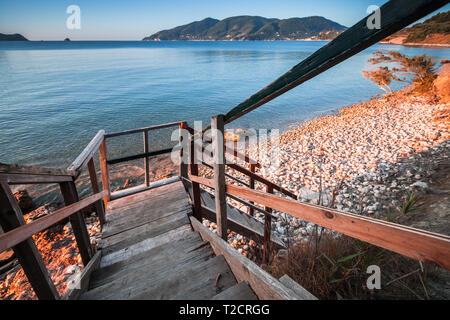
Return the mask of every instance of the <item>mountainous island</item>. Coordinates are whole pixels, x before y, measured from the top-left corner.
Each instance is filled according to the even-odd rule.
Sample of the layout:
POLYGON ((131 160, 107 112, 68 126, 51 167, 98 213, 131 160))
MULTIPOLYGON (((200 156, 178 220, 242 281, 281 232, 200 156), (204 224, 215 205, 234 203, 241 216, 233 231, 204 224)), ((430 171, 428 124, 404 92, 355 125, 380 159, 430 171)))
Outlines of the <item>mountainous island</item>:
POLYGON ((381 43, 409 45, 446 45, 450 46, 450 11, 439 13, 421 23, 416 24, 409 28, 404 29, 385 39, 381 43))
POLYGON ((29 41, 25 37, 20 34, 4 34, 0 33, 0 41, 29 41))
POLYGON ((190 40, 194 41, 207 40, 211 41, 218 40, 289 40, 331 40, 347 28, 343 25, 320 16, 315 16, 300 18, 279 19, 273 18, 267 18, 256 16, 236 16, 221 20, 209 18, 194 22, 167 30, 160 31, 143 39, 148 41, 171 40, 190 40))

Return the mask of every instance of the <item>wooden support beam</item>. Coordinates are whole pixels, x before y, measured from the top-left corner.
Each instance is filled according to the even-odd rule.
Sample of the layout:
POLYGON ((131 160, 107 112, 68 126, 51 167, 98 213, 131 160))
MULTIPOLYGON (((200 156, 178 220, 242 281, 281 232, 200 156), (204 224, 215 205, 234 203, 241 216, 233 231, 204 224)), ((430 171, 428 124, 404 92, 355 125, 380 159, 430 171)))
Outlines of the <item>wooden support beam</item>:
MULTIPOLYGON (((18 244, 13 247, 13 250, 20 263, 29 282, 39 299, 48 300, 55 300, 60 298, 38 250, 32 238, 29 239, 18 244)), ((0 224, 5 233, 26 224, 25 222, 18 204, 8 185, 4 182, 0 182, 0 224)))
POLYGON ((170 153, 175 150, 173 149, 175 148, 167 148, 154 151, 139 154, 128 156, 118 158, 109 160, 106 162, 110 165, 139 159, 146 158, 154 156, 163 154, 170 153))
MULTIPOLYGON (((149 158, 147 155, 144 159, 145 178, 145 185, 148 186, 149 186, 150 182, 149 171, 149 158)), ((143 131, 143 135, 144 151, 145 154, 149 153, 149 143, 148 130, 144 130, 146 131, 143 131)))
MULTIPOLYGON (((263 257, 263 261, 267 263, 268 263, 270 256, 269 258, 270 253, 271 233, 271 228, 272 216, 270 215, 265 215, 264 226, 264 236, 263 257)), ((270 194, 274 193, 273 192, 273 188, 267 184, 266 188, 266 192, 270 194)), ((272 208, 266 206, 265 209, 267 212, 272 213, 272 208)))
POLYGON ((231 168, 237 171, 247 175, 255 180, 267 185, 271 186, 273 190, 276 190, 285 195, 290 197, 294 199, 297 199, 297 195, 296 195, 290 191, 274 183, 251 171, 236 164, 228 163, 227 165, 231 168))
POLYGON ((107 154, 106 139, 104 139, 100 146, 99 151, 99 159, 101 172, 102 188, 103 190, 107 190, 108 191, 108 195, 104 197, 105 212, 107 209, 107 204, 110 200, 110 185, 109 170, 109 166, 107 162, 107 154))
MULTIPOLYGON (((199 220, 201 220, 202 215, 201 208, 201 202, 200 187, 198 183, 194 182, 192 184, 192 188, 193 200, 192 198, 194 208, 193 209, 193 215, 199 220)), ((195 140, 191 140, 190 145, 189 165, 190 167, 190 174, 194 176, 198 176, 198 164, 196 163, 195 154, 195 150, 196 146, 195 144, 195 140)))
MULTIPOLYGON (((182 161, 183 157, 183 148, 181 148, 180 153, 180 158, 179 171, 180 177, 188 178, 187 177, 188 173, 188 169, 186 161, 182 161)), ((183 122, 179 124, 181 125, 180 126, 179 143, 181 147, 182 147, 184 143, 187 147, 187 141, 183 141, 182 132, 182 130, 187 130, 188 127, 186 122, 183 122)))
POLYGON ((125 131, 117 132, 113 133, 105 134, 105 138, 117 137, 118 136, 132 134, 141 132, 165 128, 173 126, 177 126, 181 123, 179 122, 170 122, 172 123, 168 123, 151 126, 134 129, 125 131))
MULTIPOLYGON (((71 224, 77 243, 78 248, 84 265, 86 266, 89 262, 93 255, 93 250, 87 228, 85 222, 83 213, 80 211, 70 216, 70 220, 71 224)), ((77 190, 74 182, 65 182, 60 184, 60 187, 65 204, 68 205, 75 203, 79 201, 77 190)))
MULTIPOLYGON (((100 192, 99 186, 97 178, 97 175, 93 158, 91 158, 88 163, 88 169, 92 187, 93 193, 96 194, 100 192)), ((97 216, 98 216, 101 226, 103 226, 105 222, 105 210, 103 205, 100 200, 95 203, 95 204, 97 216)))
MULTIPOLYGON (((249 188, 251 189, 255 189, 255 181, 253 177, 251 176, 249 176, 249 188)), ((249 164, 249 168, 252 173, 255 173, 255 169, 256 169, 254 164, 249 164)), ((253 216, 254 214, 254 209, 251 207, 249 207, 249 212, 248 210, 249 215, 253 216)), ((251 202, 249 203, 253 204, 253 202, 251 202)))
POLYGON ((214 160, 213 166, 214 174, 214 186, 216 210, 217 232, 218 236, 226 241, 228 233, 227 230, 227 209, 225 183, 225 163, 224 140, 224 128, 223 115, 219 115, 212 117, 211 122, 212 137, 214 160))

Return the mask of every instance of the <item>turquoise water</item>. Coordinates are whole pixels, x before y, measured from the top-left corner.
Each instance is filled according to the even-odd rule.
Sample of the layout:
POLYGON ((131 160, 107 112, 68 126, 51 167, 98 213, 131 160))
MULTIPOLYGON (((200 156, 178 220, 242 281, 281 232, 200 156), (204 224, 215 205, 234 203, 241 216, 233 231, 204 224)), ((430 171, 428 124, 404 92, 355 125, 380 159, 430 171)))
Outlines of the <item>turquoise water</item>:
MULTIPOLYGON (((326 43, 322 42, 257 42, 0 42, 0 162, 57 167, 68 166, 100 128, 111 132, 185 119, 191 124, 195 119, 207 122, 212 115, 224 113, 266 85, 326 43)), ((450 49, 431 49, 376 45, 239 119, 231 124, 229 128, 276 128, 283 130, 300 121, 331 112, 339 107, 366 100, 381 91, 362 76, 360 71, 367 67, 367 60, 373 51, 380 49, 398 50, 409 55, 427 53, 437 61, 450 57, 450 49)), ((114 155, 122 154, 123 150, 142 151, 141 135, 136 135, 116 142, 111 150, 114 155)), ((154 149, 163 144, 158 137, 151 137, 150 142, 154 149)))

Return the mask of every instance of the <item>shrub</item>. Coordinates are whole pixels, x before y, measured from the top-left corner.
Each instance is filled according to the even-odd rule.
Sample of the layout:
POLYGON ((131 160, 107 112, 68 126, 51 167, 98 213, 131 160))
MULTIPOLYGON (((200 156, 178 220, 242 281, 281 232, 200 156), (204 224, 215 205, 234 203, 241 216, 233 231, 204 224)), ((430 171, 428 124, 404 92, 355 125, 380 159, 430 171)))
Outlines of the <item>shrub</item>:
POLYGON ((407 82, 411 82, 413 91, 420 94, 425 94, 434 92, 434 86, 433 82, 436 77, 435 64, 430 58, 424 54, 419 56, 414 56, 410 57, 395 51, 382 52, 382 51, 375 52, 373 57, 367 61, 373 65, 386 64, 391 65, 391 69, 389 66, 380 66, 374 70, 364 70, 363 75, 377 85, 388 94, 393 93, 390 87, 391 81, 407 82))

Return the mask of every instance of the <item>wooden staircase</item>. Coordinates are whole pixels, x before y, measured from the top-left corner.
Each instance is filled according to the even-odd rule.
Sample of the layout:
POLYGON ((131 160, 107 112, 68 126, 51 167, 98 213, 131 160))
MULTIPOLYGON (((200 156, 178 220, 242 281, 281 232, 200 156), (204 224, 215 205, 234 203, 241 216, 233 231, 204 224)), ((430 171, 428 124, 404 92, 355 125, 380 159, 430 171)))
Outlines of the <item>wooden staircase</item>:
POLYGON ((232 298, 253 300, 258 298, 245 282, 237 282, 223 255, 216 256, 209 242, 203 241, 198 232, 194 232, 191 228, 188 216, 192 211, 183 183, 179 181, 174 183, 119 199, 110 202, 107 215, 107 221, 104 227, 103 238, 100 244, 102 255, 99 268, 92 273, 89 283, 88 291, 81 295, 80 299, 228 299, 232 298))

